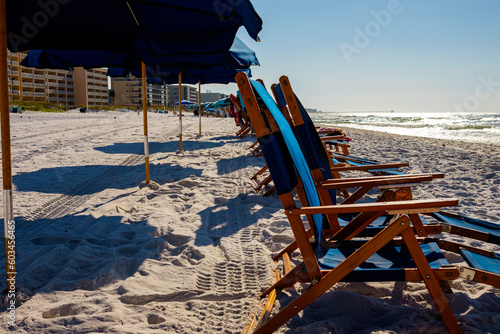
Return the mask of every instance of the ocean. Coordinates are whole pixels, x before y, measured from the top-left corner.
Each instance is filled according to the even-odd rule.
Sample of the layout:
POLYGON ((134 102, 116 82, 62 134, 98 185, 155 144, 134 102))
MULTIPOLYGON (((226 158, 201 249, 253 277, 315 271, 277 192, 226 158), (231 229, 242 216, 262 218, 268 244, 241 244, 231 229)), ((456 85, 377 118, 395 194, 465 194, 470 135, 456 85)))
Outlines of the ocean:
POLYGON ((409 113, 387 112, 322 112, 318 113, 310 113, 312 120, 317 124, 321 124, 339 128, 347 127, 378 131, 395 134, 444 139, 500 145, 500 113, 409 113))

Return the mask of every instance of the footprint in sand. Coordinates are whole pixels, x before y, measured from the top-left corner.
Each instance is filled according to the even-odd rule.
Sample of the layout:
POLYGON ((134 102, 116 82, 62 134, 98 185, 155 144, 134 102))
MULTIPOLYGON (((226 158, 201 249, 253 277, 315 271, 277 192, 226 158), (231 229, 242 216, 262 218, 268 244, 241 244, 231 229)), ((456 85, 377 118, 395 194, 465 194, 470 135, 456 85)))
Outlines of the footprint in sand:
POLYGON ((42 317, 46 319, 50 318, 54 318, 66 316, 76 315, 83 312, 84 314, 86 310, 84 307, 76 305, 77 304, 65 304, 49 310, 42 313, 42 317))
POLYGON ((148 324, 157 324, 162 323, 166 321, 166 319, 161 316, 154 314, 152 314, 147 316, 147 320, 148 324))

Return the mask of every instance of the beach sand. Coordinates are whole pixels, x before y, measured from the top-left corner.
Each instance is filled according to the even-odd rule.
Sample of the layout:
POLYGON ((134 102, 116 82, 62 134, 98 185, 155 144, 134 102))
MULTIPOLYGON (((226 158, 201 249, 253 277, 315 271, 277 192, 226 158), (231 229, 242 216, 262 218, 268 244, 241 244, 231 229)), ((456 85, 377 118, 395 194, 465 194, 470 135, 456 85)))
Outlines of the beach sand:
MULTIPOLYGON (((272 283, 274 265, 270 257, 294 239, 277 195, 265 198, 253 192, 248 178, 265 164, 264 159, 250 156, 248 148, 255 138, 248 136, 242 140, 234 135, 237 129, 232 119, 202 118, 204 135, 198 136, 198 118, 186 115, 183 120, 184 153, 178 153, 178 119, 172 115, 150 113, 149 121, 152 187, 141 184, 144 179, 142 117, 133 112, 68 113, 50 114, 28 112, 11 115, 14 195, 16 226, 17 264, 20 305, 16 309, 17 333, 240 333, 249 322, 258 305, 260 292, 272 283)), ((443 172, 447 177, 415 188, 415 198, 459 197, 461 202, 453 211, 500 223, 500 147, 404 136, 351 129, 344 129, 353 140, 351 153, 387 162, 410 161, 410 173, 443 172)), ((445 333, 445 328, 422 283, 340 283, 281 328, 277 333, 445 333)), ((500 289, 459 280, 450 283, 455 293, 448 296, 451 306, 465 333, 500 333, 500 289)), ((278 296, 278 303, 286 303, 298 293, 288 289, 278 296)), ((5 296, 1 308, 1 326, 5 329, 8 320, 5 296)), ((461 260, 451 255, 452 262, 461 260)), ((6 269, 2 262, 0 273, 6 269)), ((307 285, 298 285, 299 291, 307 285)))

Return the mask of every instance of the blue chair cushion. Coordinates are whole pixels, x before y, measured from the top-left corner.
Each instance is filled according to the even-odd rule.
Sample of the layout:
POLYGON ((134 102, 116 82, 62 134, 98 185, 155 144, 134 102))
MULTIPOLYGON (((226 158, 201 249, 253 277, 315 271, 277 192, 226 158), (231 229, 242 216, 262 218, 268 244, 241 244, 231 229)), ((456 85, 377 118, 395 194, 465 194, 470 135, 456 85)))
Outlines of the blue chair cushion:
POLYGON ((491 234, 487 241, 493 243, 500 245, 500 224, 496 224, 491 222, 486 221, 458 215, 444 213, 433 213, 432 216, 443 223, 462 228, 464 228, 482 232, 491 234))
MULTIPOLYGON (((405 281, 404 268, 416 268, 415 264, 405 245, 397 245, 388 244, 380 249, 380 250, 369 258, 346 277, 343 281, 385 281, 390 280, 405 281)), ((322 247, 321 251, 318 255, 318 262, 322 270, 329 270, 333 269, 360 247, 341 246, 340 248, 326 248, 322 247)), ((437 268, 449 264, 436 243, 421 244, 420 246, 432 268, 437 268)))
POLYGON ((465 249, 461 249, 460 252, 462 256, 468 264, 472 267, 494 273, 500 275, 500 253, 493 253, 494 257, 490 257, 473 252, 465 249))

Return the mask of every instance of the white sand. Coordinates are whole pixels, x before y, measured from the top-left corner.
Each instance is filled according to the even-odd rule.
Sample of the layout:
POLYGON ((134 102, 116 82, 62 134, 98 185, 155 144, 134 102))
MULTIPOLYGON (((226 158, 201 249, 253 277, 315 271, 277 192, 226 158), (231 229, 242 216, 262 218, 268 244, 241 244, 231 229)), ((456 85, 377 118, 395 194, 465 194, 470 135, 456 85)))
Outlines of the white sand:
MULTIPOLYGON (((237 130, 232 119, 203 118, 203 136, 197 137, 198 117, 184 117, 184 153, 178 153, 178 120, 172 115, 150 114, 151 176, 159 188, 138 186, 144 179, 142 132, 142 117, 133 112, 41 114, 28 112, 22 115, 12 115, 15 217, 17 221, 17 250, 18 282, 25 300, 16 310, 17 333, 240 333, 257 308, 259 293, 273 281, 271 255, 294 239, 277 196, 265 198, 253 193, 247 178, 265 164, 263 158, 250 157, 247 149, 254 138, 238 139, 234 134, 237 130)), ((410 172, 445 172, 448 178, 420 187, 416 193, 418 198, 459 196, 462 202, 458 212, 499 223, 500 147, 399 136, 351 129, 345 129, 354 140, 352 153, 387 161, 410 161, 410 172)), ((446 331, 422 283, 346 284, 342 283, 320 298, 280 329, 278 333, 442 333, 446 331)), ((500 290, 483 285, 457 280, 451 284, 455 293, 449 296, 451 306, 466 333, 500 333, 500 290)), ((289 289, 278 297, 283 304, 297 293, 289 289)), ((4 298, 0 328, 8 322, 4 298)))

